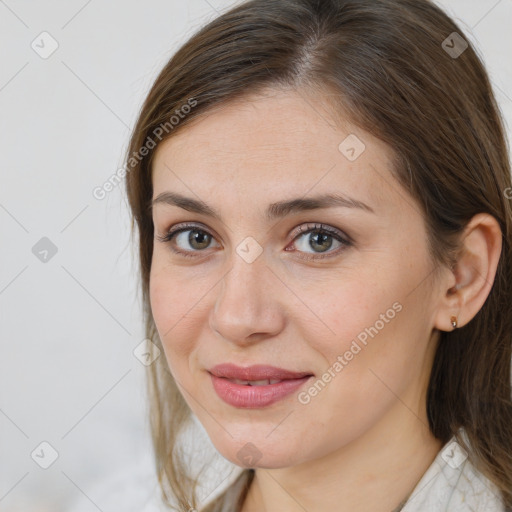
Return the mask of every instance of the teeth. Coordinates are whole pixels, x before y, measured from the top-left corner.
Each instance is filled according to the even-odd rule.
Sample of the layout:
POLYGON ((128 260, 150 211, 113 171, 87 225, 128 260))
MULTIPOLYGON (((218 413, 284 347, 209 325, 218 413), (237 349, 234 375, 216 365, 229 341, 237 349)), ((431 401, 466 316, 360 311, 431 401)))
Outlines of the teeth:
POLYGON ((268 379, 265 379, 261 380, 249 381, 249 385, 254 386, 268 385, 269 384, 269 380, 268 379))
POLYGON ((232 383, 233 382, 237 384, 243 385, 258 386, 264 385, 275 384, 281 382, 281 380, 277 379, 268 379, 249 381, 245 380, 234 379, 230 379, 232 383))

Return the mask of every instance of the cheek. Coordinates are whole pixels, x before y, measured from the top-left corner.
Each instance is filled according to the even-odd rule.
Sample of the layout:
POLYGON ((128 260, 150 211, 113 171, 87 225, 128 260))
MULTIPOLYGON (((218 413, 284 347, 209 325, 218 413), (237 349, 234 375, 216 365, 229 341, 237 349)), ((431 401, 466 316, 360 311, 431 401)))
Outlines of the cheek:
POLYGON ((185 279, 178 269, 160 264, 159 258, 154 258, 150 275, 150 285, 149 290, 151 310, 159 336, 171 369, 177 364, 180 358, 187 357, 194 348, 194 340, 198 338, 197 330, 200 326, 196 316, 201 309, 201 295, 204 295, 204 288, 198 285, 194 285, 197 281, 189 278, 185 279), (197 321, 192 321, 193 316, 197 321))
POLYGON ((322 321, 311 322, 309 314, 309 322, 302 320, 303 334, 308 344, 323 356, 325 369, 337 377, 331 380, 344 381, 342 386, 360 393, 365 388, 371 397, 375 392, 368 389, 381 377, 391 385, 399 388, 421 370, 429 338, 429 289, 427 285, 417 286, 428 274, 429 263, 418 258, 415 265, 403 266, 397 257, 395 261, 383 262, 378 267, 374 265, 360 268, 328 283, 324 283, 323 291, 300 291, 309 299, 308 303, 322 321))
MULTIPOLYGON (((331 359, 349 349, 352 341, 357 337, 363 342, 369 335, 366 330, 378 322, 379 331, 384 330, 397 314, 392 305, 400 298, 400 291, 394 288, 387 280, 377 276, 373 265, 365 268, 344 269, 340 272, 332 271, 321 278, 297 280, 292 286, 299 297, 303 298, 303 305, 296 312, 302 312, 300 323, 308 333, 308 342, 331 359), (379 316, 390 310, 384 320, 389 320, 384 325, 379 316), (307 310, 303 307, 307 304, 307 310)), ((393 275, 395 269, 387 269, 387 276, 393 275)))
POLYGON ((323 357, 325 366, 307 388, 297 397, 299 417, 305 422, 307 418, 318 422, 318 426, 328 445, 349 442, 371 427, 374 423, 401 400, 411 408, 415 408, 417 381, 423 377, 422 366, 424 346, 412 343, 415 337, 422 339, 422 335, 410 331, 407 315, 411 305, 405 301, 392 301, 396 294, 390 295, 360 295, 368 301, 359 305, 355 300, 343 302, 346 308, 344 313, 331 317, 333 327, 338 335, 322 341, 311 333, 310 343, 323 357), (326 426, 339 425, 334 429, 326 426))

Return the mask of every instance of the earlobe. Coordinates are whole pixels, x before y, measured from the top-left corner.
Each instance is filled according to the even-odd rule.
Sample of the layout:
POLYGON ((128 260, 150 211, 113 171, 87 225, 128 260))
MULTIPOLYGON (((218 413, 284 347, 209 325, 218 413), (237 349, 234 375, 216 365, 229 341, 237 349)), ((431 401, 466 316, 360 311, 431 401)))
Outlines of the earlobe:
POLYGON ((435 328, 444 331, 451 331, 470 322, 482 307, 490 293, 495 277, 502 246, 502 233, 498 223, 495 218, 488 214, 477 214, 471 220, 466 227, 461 239, 461 250, 456 263, 444 281, 444 285, 441 289, 442 296, 439 307, 436 313, 435 328))

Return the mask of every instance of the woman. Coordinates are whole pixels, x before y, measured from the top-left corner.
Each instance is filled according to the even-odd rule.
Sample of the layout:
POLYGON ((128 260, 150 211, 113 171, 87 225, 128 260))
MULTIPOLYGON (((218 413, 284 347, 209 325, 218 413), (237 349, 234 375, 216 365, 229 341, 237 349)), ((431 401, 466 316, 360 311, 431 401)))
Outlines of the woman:
POLYGON ((127 194, 139 237, 141 281, 148 338, 164 353, 149 368, 151 419, 157 469, 165 503, 180 510, 229 511, 397 511, 512 510, 512 412, 510 379, 512 338, 511 179, 503 126, 485 69, 458 26, 428 0, 252 0, 233 8, 201 29, 175 54, 157 78, 140 112, 127 153, 127 194), (197 419, 220 454, 240 470, 205 497, 198 498, 199 475, 186 465, 180 438, 197 419))

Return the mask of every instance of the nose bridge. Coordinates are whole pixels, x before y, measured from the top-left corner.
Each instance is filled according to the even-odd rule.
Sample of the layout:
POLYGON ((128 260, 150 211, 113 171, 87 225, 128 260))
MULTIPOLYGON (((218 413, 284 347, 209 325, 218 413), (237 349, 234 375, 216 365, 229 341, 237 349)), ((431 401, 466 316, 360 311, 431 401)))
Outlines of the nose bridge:
POLYGON ((250 335, 257 333, 261 334, 274 335, 282 328, 283 322, 277 296, 274 290, 276 283, 272 284, 271 273, 267 267, 263 251, 258 249, 253 241, 246 239, 240 243, 231 256, 231 268, 224 276, 219 284, 210 320, 211 327, 224 338, 237 343, 244 343, 250 335))

